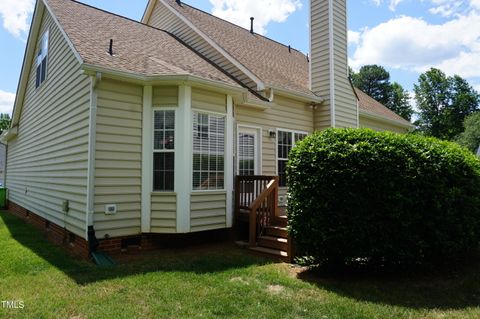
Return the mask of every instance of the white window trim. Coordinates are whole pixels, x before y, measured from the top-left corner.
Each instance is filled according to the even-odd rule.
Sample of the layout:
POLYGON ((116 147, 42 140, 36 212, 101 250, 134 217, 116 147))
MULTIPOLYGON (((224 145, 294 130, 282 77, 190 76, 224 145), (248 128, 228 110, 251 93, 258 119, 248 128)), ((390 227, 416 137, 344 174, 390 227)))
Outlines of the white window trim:
MULTIPOLYGON (((159 193, 163 194, 168 193, 175 193, 175 177, 174 180, 174 190, 167 190, 163 191, 159 190, 154 190, 153 166, 153 154, 156 153, 167 153, 165 152, 174 153, 177 157, 177 138, 178 118, 177 113, 178 107, 168 106, 169 107, 153 106, 151 113, 151 134, 150 149, 152 165, 151 166, 151 172, 152 176, 151 181, 151 193, 159 193), (175 119, 174 124, 174 150, 155 150, 155 142, 154 138, 155 130, 155 111, 174 111, 174 115, 175 119)), ((174 176, 176 172, 177 167, 174 164, 174 176)), ((176 163, 175 159, 173 163, 176 163)))
MULTIPOLYGON (((39 83, 38 87, 35 87, 36 90, 39 90, 48 79, 49 66, 50 52, 50 30, 48 27, 43 33, 40 38, 40 48, 39 48, 41 51, 41 47, 43 40, 43 38, 46 34, 48 38, 47 43, 47 51, 45 67, 45 79, 43 82, 39 83)), ((35 73, 38 68, 39 64, 37 59, 35 62, 35 73)), ((38 59, 38 53, 34 58, 38 59)), ((35 81, 36 83, 36 78, 37 74, 35 74, 35 81)))
POLYGON ((227 162, 226 158, 227 154, 228 137, 227 130, 232 128, 228 128, 227 125, 228 115, 225 113, 217 112, 208 110, 204 110, 197 108, 192 107, 191 116, 191 124, 192 126, 190 131, 191 139, 190 152, 190 156, 192 160, 191 175, 190 185, 191 193, 206 193, 223 192, 227 192, 226 178, 225 177, 227 173, 227 162), (224 142, 224 185, 223 189, 207 190, 197 190, 193 188, 193 128, 193 121, 194 113, 199 113, 211 115, 220 117, 224 117, 225 121, 224 142))
MULTIPOLYGON (((295 133, 300 134, 304 134, 308 136, 310 133, 303 131, 294 130, 290 129, 276 128, 275 143, 275 159, 276 175, 279 176, 278 167, 278 163, 279 159, 278 155, 278 141, 279 131, 285 132, 293 134, 292 139, 292 149, 295 145, 297 143, 293 141, 295 133)), ((279 189, 286 189, 289 187, 285 186, 279 186, 279 189)))
POLYGON ((235 172, 238 177, 239 173, 239 159, 240 161, 239 154, 239 133, 241 130, 243 128, 255 130, 257 131, 258 138, 257 141, 259 145, 257 145, 257 155, 255 159, 257 161, 258 169, 258 175, 262 175, 263 169, 262 157, 263 137, 263 131, 262 127, 258 126, 251 125, 237 124, 236 131, 236 139, 235 137, 236 145, 235 149, 236 151, 235 157, 236 159, 236 172, 235 172))

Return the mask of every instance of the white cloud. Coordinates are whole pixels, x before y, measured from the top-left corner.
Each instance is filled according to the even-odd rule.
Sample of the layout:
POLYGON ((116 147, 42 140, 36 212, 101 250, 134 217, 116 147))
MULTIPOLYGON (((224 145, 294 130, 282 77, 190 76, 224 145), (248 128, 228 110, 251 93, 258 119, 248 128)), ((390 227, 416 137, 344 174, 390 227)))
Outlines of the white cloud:
POLYGON ((357 68, 362 65, 369 64, 379 64, 389 67, 420 72, 433 67, 438 67, 450 74, 457 74, 463 77, 480 77, 480 24, 480 13, 473 10, 466 14, 457 16, 442 24, 431 24, 420 18, 405 16, 401 16, 380 24, 372 28, 367 28, 360 31, 359 42, 351 59, 352 67, 357 68))
POLYGON ((358 45, 360 40, 360 36, 361 34, 362 33, 349 30, 348 33, 348 42, 349 44, 353 44, 358 45))
POLYGON ((480 11, 480 0, 470 0, 470 3, 471 7, 476 8, 474 9, 479 9, 480 11))
POLYGON ((34 6, 34 0, 0 0, 0 15, 3 21, 3 27, 15 37, 20 37, 28 32, 29 26, 28 22, 30 14, 33 12, 34 6))
POLYGON ((7 113, 12 116, 12 112, 15 100, 15 94, 1 90, 0 91, 0 113, 7 113))
MULTIPOLYGON (((389 9, 392 11, 395 11, 397 6, 404 0, 390 0, 388 1, 389 5, 389 9)), ((384 1, 385 0, 370 0, 370 2, 374 4, 376 6, 380 6, 384 1)))
POLYGON ((255 17, 254 28, 255 32, 261 34, 266 34, 266 27, 271 22, 285 22, 290 15, 302 7, 300 0, 245 0, 241 1, 235 0, 210 0, 210 2, 213 6, 212 12, 214 15, 246 28, 250 30, 250 17, 255 17))

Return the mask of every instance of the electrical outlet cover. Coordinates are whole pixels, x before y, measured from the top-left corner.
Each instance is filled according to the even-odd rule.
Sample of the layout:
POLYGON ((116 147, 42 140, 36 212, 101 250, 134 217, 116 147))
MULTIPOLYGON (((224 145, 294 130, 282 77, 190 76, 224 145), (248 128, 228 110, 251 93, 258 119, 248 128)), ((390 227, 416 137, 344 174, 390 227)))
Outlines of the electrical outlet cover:
POLYGON ((105 214, 108 215, 113 215, 117 213, 117 208, 116 204, 109 204, 105 205, 105 214))

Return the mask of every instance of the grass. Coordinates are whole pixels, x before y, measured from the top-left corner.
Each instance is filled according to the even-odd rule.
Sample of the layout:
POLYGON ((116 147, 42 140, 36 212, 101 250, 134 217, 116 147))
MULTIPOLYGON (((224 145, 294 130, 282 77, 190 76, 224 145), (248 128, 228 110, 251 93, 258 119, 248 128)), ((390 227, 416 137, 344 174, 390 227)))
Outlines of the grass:
POLYGON ((407 276, 386 276, 354 275, 344 276, 320 274, 250 255, 246 251, 231 244, 222 244, 148 253, 120 264, 114 269, 101 269, 92 264, 72 259, 61 249, 47 242, 42 233, 13 216, 0 212, 0 300, 22 300, 25 305, 25 309, 2 309, 0 303, 0 318, 246 318, 455 318, 480 318, 480 275, 477 263, 461 269, 442 274, 417 275, 411 278, 407 276))

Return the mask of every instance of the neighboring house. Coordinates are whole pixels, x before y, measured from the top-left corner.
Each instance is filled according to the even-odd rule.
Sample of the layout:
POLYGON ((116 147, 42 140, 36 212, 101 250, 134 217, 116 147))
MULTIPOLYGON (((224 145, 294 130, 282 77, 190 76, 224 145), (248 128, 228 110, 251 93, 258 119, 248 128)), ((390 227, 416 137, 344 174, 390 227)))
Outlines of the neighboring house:
POLYGON ((0 143, 0 187, 3 187, 5 183, 5 173, 6 155, 6 145, 2 143, 0 143))
MULTIPOLYGON (((234 198, 238 214, 259 196, 267 196, 266 182, 276 196, 282 206, 286 201, 285 167, 290 149, 307 134, 330 127, 370 127, 374 129, 407 132, 412 125, 360 91, 354 91, 348 78, 346 13, 345 0, 311 0, 311 56, 203 12, 179 1, 165 0, 150 0, 141 23, 70 0, 38 0, 28 41, 10 130, 1 137, 8 142, 7 184, 11 209, 20 215, 39 216, 48 228, 54 225, 65 232, 72 244, 87 254, 87 247, 100 239, 100 249, 117 250, 129 239, 143 234, 142 243, 153 234, 178 234, 230 228, 234 222, 234 198), (238 187, 233 189, 236 175, 264 175, 270 178, 239 178, 238 187), (276 185, 274 176, 279 176, 279 190, 276 185)), ((278 214, 276 204, 272 212, 278 214)))

